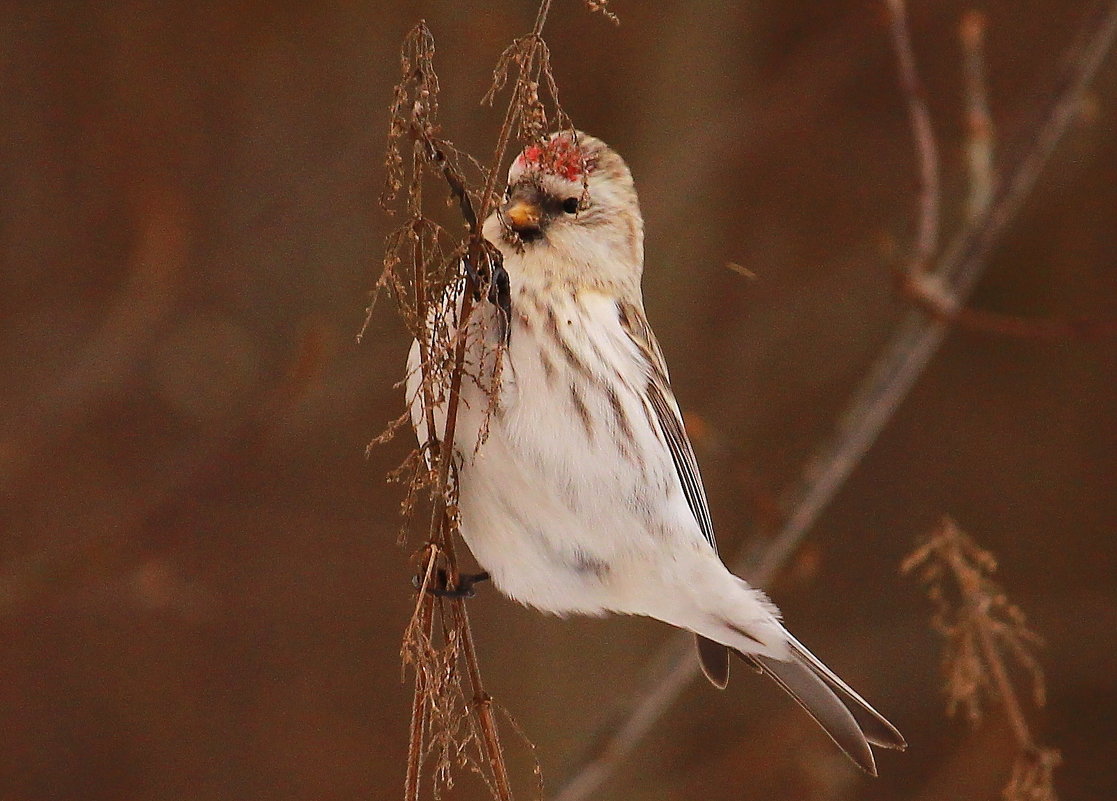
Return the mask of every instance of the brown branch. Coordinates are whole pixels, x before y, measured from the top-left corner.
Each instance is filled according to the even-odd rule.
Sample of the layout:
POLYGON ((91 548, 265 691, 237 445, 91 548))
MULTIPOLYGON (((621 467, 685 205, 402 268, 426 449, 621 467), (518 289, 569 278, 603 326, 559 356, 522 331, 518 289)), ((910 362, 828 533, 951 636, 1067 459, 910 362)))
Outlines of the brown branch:
MULTIPOLYGON (((435 501, 432 516, 430 541, 438 543, 448 564, 452 583, 457 586, 459 574, 453 540, 455 524, 446 510, 450 489, 452 459, 470 319, 477 290, 472 273, 467 270, 461 308, 458 315, 453 367, 447 401, 445 429, 437 440, 440 444, 435 501)), ((451 601, 472 691, 473 709, 478 718, 484 755, 493 773, 496 796, 501 801, 511 801, 512 795, 496 721, 492 713, 491 700, 484 688, 478 659, 463 598, 451 601)), ((489 246, 476 219, 486 219, 491 209, 497 179, 512 133, 512 125, 519 111, 517 101, 521 93, 515 91, 509 103, 486 178, 478 216, 471 219, 472 207, 460 176, 449 168, 440 148, 428 137, 424 143, 433 160, 439 163, 453 193, 458 197, 463 213, 471 229, 468 258, 474 266, 490 260, 489 246)), ((524 61, 529 67, 534 63, 552 0, 542 0, 528 42, 524 61)), ((527 79, 528 71, 522 68, 517 79, 517 90, 527 79)), ((428 123, 417 130, 420 136, 426 137, 431 128, 428 123)), ((432 565, 437 553, 432 549, 428 564, 432 565)), ((428 422, 428 434, 433 433, 433 424, 428 422)), ((433 419, 427 406, 428 421, 433 419)), ((433 435, 427 441, 437 441, 433 435)))
POLYGON ((1006 179, 993 183, 987 212, 976 217, 939 259, 940 267, 933 282, 898 280, 901 292, 939 322, 999 334, 1039 340, 1079 339, 1107 339, 1117 335, 1117 321, 1083 321, 1037 320, 963 308, 991 252, 1029 194, 1063 133, 1078 114, 1082 95, 1117 37, 1117 2, 1100 3, 1081 26, 1076 40, 1068 50, 1056 90, 1039 124, 1030 130, 1015 159, 1009 159, 1015 168, 1005 172, 1006 179))
POLYGON ((1098 342, 1117 338, 1117 320, 1079 320, 1052 318, 1035 318, 1001 313, 969 307, 957 307, 951 300, 938 294, 934 284, 919 280, 906 273, 898 273, 895 277, 900 294, 934 320, 967 331, 1025 340, 1049 342, 1079 341, 1084 342, 1098 342))
MULTIPOLYGON (((411 282, 415 292, 410 310, 404 305, 404 283, 395 272, 400 264, 399 249, 405 237, 391 236, 379 287, 395 287, 404 317, 417 332, 421 361, 420 394, 428 443, 438 443, 438 448, 425 451, 432 458, 431 470, 436 476, 432 488, 433 504, 420 597, 404 641, 404 658, 415 667, 415 688, 405 781, 405 801, 417 801, 424 746, 431 720, 431 705, 436 688, 432 685, 431 652, 435 599, 426 591, 440 561, 446 564, 451 583, 457 583, 458 573, 454 542, 454 521, 447 508, 452 494, 452 454, 473 291, 471 276, 467 275, 457 334, 454 340, 453 364, 445 396, 447 416, 444 431, 436 431, 434 389, 437 385, 431 351, 437 337, 425 329, 430 321, 431 295, 440 288, 428 286, 426 278, 432 255, 424 250, 424 237, 430 229, 436 246, 439 229, 423 217, 422 176, 426 167, 439 170, 450 185, 475 242, 481 238, 464 178, 447 155, 448 143, 435 139, 438 83, 433 67, 434 42, 429 30, 421 23, 406 37, 402 55, 403 79, 395 91, 389 135, 388 186, 384 196, 389 202, 403 185, 404 169, 398 150, 406 132, 412 142, 411 179, 407 188, 406 208, 411 218, 403 233, 411 240, 411 282)), ((499 801, 512 799, 500 741, 491 712, 475 704, 472 708, 479 721, 481 749, 493 776, 493 789, 499 801)), ((465 661, 474 699, 486 697, 464 605, 455 600, 455 632, 447 647, 459 650, 465 661)), ((457 270, 456 258, 440 268, 457 270)), ((417 471, 411 485, 413 490, 421 475, 417 471)), ((478 247, 473 252, 478 258, 486 251, 478 247)), ((451 650, 451 660, 460 652, 451 650)))
MULTIPOLYGON (((416 672, 409 737, 408 758, 405 779, 405 801, 419 801, 419 783, 422 759, 422 750, 428 722, 427 700, 429 691, 422 670, 417 668, 416 672)), ((432 558, 427 564, 427 568, 419 589, 419 606, 412 618, 417 619, 421 638, 429 641, 433 632, 433 599, 426 590, 431 584, 435 562, 432 558)))
MULTIPOLYGON (((451 587, 460 581, 455 545, 458 521, 454 509, 457 487, 453 460, 459 406, 473 311, 495 277, 500 255, 484 238, 481 223, 492 211, 500 170, 512 138, 539 138, 546 130, 547 116, 538 92, 541 84, 549 91, 562 127, 571 127, 559 104, 542 32, 553 0, 541 0, 531 32, 513 43, 501 57, 487 101, 491 102, 514 65, 517 73, 491 161, 481 172, 483 189, 475 197, 458 163, 465 155, 437 135, 438 79, 433 68, 434 40, 422 22, 405 39, 401 54, 402 78, 393 95, 386 162, 387 180, 381 203, 389 211, 407 185, 404 204, 410 221, 388 237, 384 267, 366 315, 366 327, 379 291, 393 292, 401 313, 418 340, 421 372, 418 396, 407 401, 422 403, 426 445, 412 454, 401 469, 413 470, 404 509, 407 515, 418 487, 430 485, 432 508, 420 574, 425 578, 404 642, 403 657, 416 671, 405 785, 405 801, 418 801, 421 769, 427 742, 442 749, 435 780, 450 782, 447 745, 455 741, 457 724, 450 710, 464 694, 454 665, 463 662, 470 687, 468 710, 475 724, 469 738, 478 743, 486 765, 478 772, 498 801, 512 801, 512 792, 491 699, 484 689, 479 661, 463 598, 450 601, 451 615, 440 615, 446 644, 440 653, 432 647, 436 600, 426 592, 433 576, 443 576, 451 587), (423 214, 423 174, 429 170, 441 174, 469 232, 444 259, 446 232, 423 214), (431 313, 446 287, 461 281, 461 300, 451 336, 446 321, 431 313), (443 430, 438 432, 434 410, 441 403, 446 414, 443 430), (409 170, 401 152, 404 140, 412 143, 409 170), (442 659, 448 672, 433 672, 442 659), (428 272, 434 266, 438 271, 429 283, 428 272)), ((495 399, 501 357, 498 345, 493 378, 486 390, 495 399)), ((587 7, 615 20, 605 1, 587 2, 587 7)))
POLYGON ((499 739, 496 721, 493 711, 492 698, 484 691, 480 670, 479 662, 468 617, 466 613, 464 599, 458 598, 452 602, 458 630, 462 638, 463 659, 466 663, 473 692, 472 704, 482 730, 483 742, 489 743, 485 750, 489 765, 493 773, 498 798, 503 799, 512 797, 508 775, 499 739))
MULTIPOLYGON (((852 396, 831 437, 817 448, 800 478, 780 499, 784 522, 759 559, 750 559, 747 546, 729 563, 757 586, 767 586, 794 553, 822 512, 864 456, 939 347, 948 330, 947 323, 912 310, 902 321, 852 396)), ((933 270, 958 306, 966 300, 983 271, 988 254, 1003 235, 1074 116, 1073 111, 1085 86, 1092 80, 1117 31, 1117 3, 1113 3, 1084 20, 1077 41, 1067 50, 1067 70, 1046 110, 1029 134, 1028 143, 1008 165, 988 207, 957 235, 933 270)), ((698 671, 686 637, 677 636, 664 646, 634 690, 618 702, 617 709, 601 727, 590 750, 572 769, 554 801, 583 801, 619 767, 698 671)))
MULTIPOLYGON (((905 0, 887 0, 891 15, 890 33, 916 148, 920 180, 917 233, 912 255, 906 267, 896 271, 895 279, 899 293, 936 320, 964 330, 1023 339, 1047 341, 1078 340, 1095 341, 1117 336, 1117 321, 1038 319, 956 306, 940 293, 941 285, 925 273, 936 255, 941 214, 941 193, 938 149, 923 85, 918 72, 908 29, 905 0)), ((965 147, 971 188, 967 200, 967 220, 975 220, 990 206, 995 181, 993 166, 993 125, 989 111, 984 62, 985 16, 979 12, 971 11, 964 15, 959 29, 962 46, 965 84, 965 106, 968 135, 965 147)))

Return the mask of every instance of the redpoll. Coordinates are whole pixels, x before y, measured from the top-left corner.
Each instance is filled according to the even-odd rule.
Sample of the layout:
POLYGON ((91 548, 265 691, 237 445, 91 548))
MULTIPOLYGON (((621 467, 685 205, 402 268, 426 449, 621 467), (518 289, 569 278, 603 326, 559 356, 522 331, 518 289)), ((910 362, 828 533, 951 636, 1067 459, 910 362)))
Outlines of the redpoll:
MULTIPOLYGON (((643 225, 633 181, 625 162, 601 141, 581 133, 563 131, 525 149, 511 165, 505 202, 484 223, 484 236, 501 251, 509 282, 511 319, 502 325, 495 307, 483 302, 470 319, 468 362, 474 370, 492 375, 496 340, 506 334, 502 366, 488 390, 483 376, 463 381, 454 445, 462 536, 498 588, 513 599, 551 613, 601 615, 610 612, 649 616, 695 633, 703 671, 718 688, 727 684, 731 650, 786 689, 863 770, 876 775, 871 745, 902 749, 906 742, 896 729, 785 630, 777 609, 762 592, 731 573, 720 560, 698 466, 670 386, 665 360, 645 317, 640 284, 643 262, 643 225)), ((410 357, 408 390, 419 441, 427 440, 418 342, 410 357)), ((446 411, 440 403, 434 416, 441 433, 446 411)), ((450 302, 443 311, 453 317, 456 306, 450 302)))

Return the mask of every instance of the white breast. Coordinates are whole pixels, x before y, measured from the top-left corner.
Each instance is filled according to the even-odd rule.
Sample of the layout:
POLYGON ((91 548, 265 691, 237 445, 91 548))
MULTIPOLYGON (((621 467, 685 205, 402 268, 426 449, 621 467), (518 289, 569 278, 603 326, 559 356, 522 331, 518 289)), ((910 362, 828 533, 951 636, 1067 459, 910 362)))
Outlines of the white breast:
POLYGON ((513 283, 513 316, 509 346, 505 354, 498 401, 488 419, 488 437, 477 445, 490 403, 476 382, 465 381, 457 429, 462 533, 477 559, 504 592, 525 603, 557 613, 639 612, 650 576, 676 560, 680 547, 700 553, 706 547, 694 520, 678 493, 674 468, 638 392, 646 379, 619 324, 614 300, 593 292, 554 294, 522 281, 513 283))

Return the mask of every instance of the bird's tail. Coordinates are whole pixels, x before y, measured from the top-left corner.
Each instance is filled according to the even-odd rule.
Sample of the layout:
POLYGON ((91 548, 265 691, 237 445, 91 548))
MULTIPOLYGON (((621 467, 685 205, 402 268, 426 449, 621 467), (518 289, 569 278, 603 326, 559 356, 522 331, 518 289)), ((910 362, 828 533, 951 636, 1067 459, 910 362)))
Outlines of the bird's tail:
POLYGON ((786 660, 737 652, 744 661, 759 671, 769 676, 795 699, 822 727, 840 748, 860 767, 871 775, 876 776, 876 764, 869 744, 892 749, 906 749, 906 741, 894 726, 795 639, 788 634, 790 658, 786 660))

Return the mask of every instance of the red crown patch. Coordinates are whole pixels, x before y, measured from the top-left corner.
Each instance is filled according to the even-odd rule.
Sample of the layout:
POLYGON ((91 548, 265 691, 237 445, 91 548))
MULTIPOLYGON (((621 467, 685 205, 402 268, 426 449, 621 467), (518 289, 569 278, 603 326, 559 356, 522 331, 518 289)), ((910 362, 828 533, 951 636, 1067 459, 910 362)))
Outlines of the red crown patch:
POLYGON ((522 166, 534 168, 546 173, 558 176, 570 181, 579 181, 590 168, 579 148, 568 137, 559 137, 543 144, 532 144, 525 148, 518 160, 522 166))

